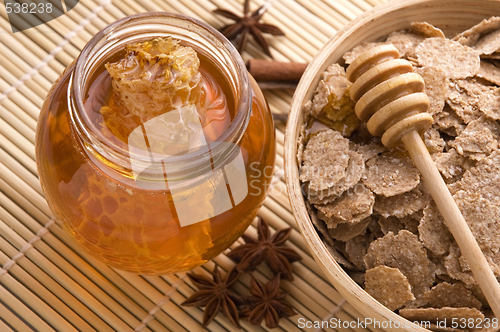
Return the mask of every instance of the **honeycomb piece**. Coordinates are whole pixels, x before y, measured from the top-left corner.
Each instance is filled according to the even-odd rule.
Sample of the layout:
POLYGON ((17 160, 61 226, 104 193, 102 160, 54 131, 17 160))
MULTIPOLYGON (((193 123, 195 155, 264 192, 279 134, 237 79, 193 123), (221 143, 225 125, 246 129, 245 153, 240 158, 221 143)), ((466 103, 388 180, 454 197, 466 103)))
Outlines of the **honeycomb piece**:
POLYGON ((164 113, 190 105, 198 104, 203 93, 203 84, 202 77, 199 71, 200 62, 196 53, 191 47, 181 46, 178 40, 168 38, 159 38, 126 46, 124 58, 116 62, 106 64, 106 68, 112 79, 113 94, 109 105, 101 108, 105 123, 111 132, 121 140, 126 142, 128 135, 139 125, 164 113))
POLYGON ((311 107, 309 107, 307 112, 329 127, 341 133, 345 137, 349 137, 352 132, 359 127, 359 120, 354 111, 354 102, 351 100, 349 90, 351 84, 346 77, 345 70, 337 64, 333 64, 327 68, 316 90, 311 107))

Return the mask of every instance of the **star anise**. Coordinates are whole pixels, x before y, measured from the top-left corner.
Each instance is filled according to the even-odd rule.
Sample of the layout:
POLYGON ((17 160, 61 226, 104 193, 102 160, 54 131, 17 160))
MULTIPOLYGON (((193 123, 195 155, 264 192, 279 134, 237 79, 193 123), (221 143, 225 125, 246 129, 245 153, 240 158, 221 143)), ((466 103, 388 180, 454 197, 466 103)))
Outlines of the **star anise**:
POLYGON ((230 40, 235 40, 236 46, 239 52, 242 53, 245 49, 249 34, 251 34, 259 46, 264 50, 266 54, 272 58, 268 44, 262 33, 268 33, 274 35, 285 35, 278 27, 269 24, 261 23, 259 21, 265 12, 267 8, 265 5, 250 13, 250 0, 245 0, 244 7, 243 16, 240 16, 228 10, 218 8, 213 12, 235 21, 235 23, 227 25, 221 28, 221 33, 226 36, 230 40))
POLYGON ((232 291, 230 287, 238 279, 240 272, 234 268, 230 271, 224 279, 222 279, 217 263, 213 271, 213 281, 208 277, 196 274, 187 274, 199 291, 194 294, 181 304, 184 306, 196 306, 205 307, 203 318, 203 326, 206 327, 214 318, 220 310, 232 324, 240 328, 238 309, 237 307, 245 303, 244 299, 232 291))
POLYGON ((239 246, 226 255, 237 263, 237 269, 242 272, 250 272, 254 270, 256 266, 265 261, 274 274, 282 273, 283 279, 289 280, 293 280, 291 263, 303 259, 295 250, 284 245, 291 234, 292 229, 289 228, 276 231, 271 238, 269 227, 267 223, 261 217, 258 226, 258 240, 252 237, 244 234, 242 236, 246 243, 239 246))
POLYGON ((262 320, 265 319, 266 325, 269 328, 277 328, 280 319, 292 316, 297 314, 291 305, 283 299, 288 295, 278 287, 280 287, 280 275, 279 273, 265 285, 261 282, 252 276, 250 287, 251 296, 245 297, 249 304, 248 306, 241 311, 241 318, 248 319, 249 322, 254 325, 261 325, 262 320))

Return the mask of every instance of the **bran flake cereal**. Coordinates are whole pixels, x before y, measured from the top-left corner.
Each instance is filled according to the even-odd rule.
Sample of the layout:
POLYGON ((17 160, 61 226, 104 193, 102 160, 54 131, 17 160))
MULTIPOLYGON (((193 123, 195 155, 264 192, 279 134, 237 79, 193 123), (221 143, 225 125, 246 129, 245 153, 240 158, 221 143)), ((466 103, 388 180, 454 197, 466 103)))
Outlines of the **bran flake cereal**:
POLYGON ((390 309, 395 310, 403 306, 408 301, 415 300, 415 298, 411 291, 411 288, 407 278, 403 275, 399 269, 390 267, 383 265, 367 270, 365 274, 365 290, 376 299, 390 309))
POLYGON ((360 145, 355 143, 353 144, 354 146, 352 150, 355 151, 360 154, 365 162, 387 150, 387 148, 378 141, 377 141, 364 145, 360 145))
MULTIPOLYGON (((332 255, 353 279, 391 309, 412 320, 478 319, 492 314, 469 267, 420 178, 420 174, 401 147, 388 149, 368 132, 366 123, 354 123, 353 105, 346 97, 352 84, 345 79, 345 66, 334 64, 324 73, 312 99, 304 105, 308 135, 301 136, 306 140, 300 145, 303 150, 301 176, 312 221, 331 251, 332 255), (415 299, 395 304, 393 299, 403 300, 394 296, 394 289, 384 286, 388 281, 404 280, 394 285, 415 299)), ((485 255, 494 273, 500 278, 500 109, 500 18, 493 17, 448 40, 440 30, 424 22, 413 22, 407 30, 395 32, 376 42, 362 43, 344 54, 345 65, 351 63, 357 56, 378 45, 393 44, 400 52, 401 57, 411 62, 416 73, 423 77, 430 102, 429 112, 434 120, 432 127, 422 135, 427 148, 485 255)), ((433 327, 437 331, 459 331, 450 327, 433 327)))
POLYGON ((431 287, 434 281, 434 276, 429 269, 430 263, 425 249, 415 234, 405 230, 401 230, 396 236, 391 231, 383 237, 376 240, 371 243, 364 259, 367 269, 382 265, 397 268, 407 277, 412 289, 412 292, 417 299, 420 296, 431 287))
POLYGON ((318 133, 309 140, 303 153, 303 165, 301 169, 300 181, 309 181, 309 188, 316 191, 323 190, 333 186, 340 180, 345 177, 346 171, 348 164, 349 156, 348 152, 349 148, 349 144, 347 139, 343 138, 341 134, 333 130, 329 130, 318 133))
POLYGON ((457 153, 455 149, 451 148, 446 152, 436 153, 432 155, 432 157, 438 169, 443 177, 447 179, 451 179, 459 176, 463 174, 467 168, 471 167, 465 163, 467 158, 457 153))
POLYGON ((414 72, 420 75, 424 79, 425 87, 423 92, 426 93, 430 100, 429 106, 428 113, 432 115, 437 114, 443 110, 445 104, 445 100, 446 94, 448 90, 448 79, 444 71, 438 68, 432 67, 422 67, 418 68, 414 68, 414 72))
POLYGON ((386 40, 386 43, 392 44, 397 48, 399 52, 401 57, 415 57, 416 53, 416 49, 419 44, 426 38, 419 34, 411 33, 404 31, 400 31, 396 32, 390 34, 386 40))
POLYGON ((482 55, 484 54, 488 55, 493 53, 499 49, 500 49, 500 30, 496 30, 491 32, 484 36, 476 42, 476 44, 472 46, 472 48, 482 55))
POLYGON ((418 229, 419 223, 423 215, 423 211, 419 211, 412 214, 401 219, 401 220, 405 226, 405 229, 409 231, 414 234, 418 234, 418 229))
POLYGON ((373 192, 361 184, 354 187, 352 191, 345 191, 338 199, 331 203, 324 205, 314 205, 318 210, 318 217, 327 223, 328 228, 335 228, 338 223, 349 223, 354 224, 368 217, 372 214, 375 198, 373 192))
POLYGON ((466 307, 478 309, 481 309, 482 304, 472 293, 472 292, 459 283, 450 284, 452 283, 443 282, 438 284, 424 294, 423 299, 427 303, 426 305, 434 308, 453 307, 459 308, 460 307, 466 307))
POLYGON ((325 245, 328 251, 337 262, 345 267, 350 269, 354 269, 355 267, 350 261, 345 259, 343 255, 333 246, 327 245, 325 245))
POLYGON ((356 223, 339 223, 334 229, 329 229, 329 233, 332 238, 336 240, 343 241, 345 242, 363 233, 372 219, 371 217, 368 217, 356 223))
POLYGON ((464 80, 456 80, 455 83, 448 93, 447 98, 448 103, 467 124, 484 114, 494 120, 500 119, 500 110, 498 109, 500 106, 500 88, 493 86, 487 86, 480 83, 475 79, 468 79, 464 80))
POLYGON ((480 56, 482 60, 483 59, 492 60, 492 63, 495 64, 496 64, 494 60, 500 60, 500 52, 495 52, 493 53, 488 55, 484 55, 484 54, 480 56))
POLYGON ((478 24, 463 32, 455 36, 453 39, 463 45, 471 46, 475 45, 482 36, 500 28, 500 17, 492 17, 488 19, 485 19, 478 24))
POLYGON ((499 68, 495 65, 489 62, 482 60, 481 63, 480 68, 476 75, 478 77, 486 80, 496 85, 500 85, 500 68, 499 68))
POLYGON ((482 117, 469 123, 463 132, 458 135, 453 142, 450 142, 450 146, 454 148, 460 155, 467 156, 475 160, 478 160, 489 154, 498 148, 498 139, 500 135, 500 125, 495 121, 482 116, 482 117))
POLYGON ((333 238, 329 235, 328 229, 325 222, 319 219, 313 209, 310 202, 306 202, 306 207, 310 215, 311 219, 312 222, 316 229, 323 235, 324 239, 324 240, 328 245, 333 246, 334 242, 333 238))
POLYGON ((458 116, 454 109, 452 109, 447 103, 442 112, 434 116, 435 122, 433 127, 439 130, 440 132, 450 136, 455 137, 461 133, 465 129, 466 125, 462 118, 458 116))
POLYGON ((468 46, 464 46, 458 43, 448 39, 434 37, 426 39, 417 46, 416 51, 417 60, 421 66, 436 68, 443 71, 448 78, 453 79, 462 79, 473 76, 476 74, 480 66, 480 61, 479 54, 474 50, 468 46))
POLYGON ((447 271, 447 274, 452 278, 463 282, 467 285, 475 285, 476 283, 475 279, 470 271, 464 271, 460 265, 459 259, 461 255, 460 250, 456 244, 453 244, 450 248, 450 252, 444 259, 444 265, 447 271))
POLYGON ((340 132, 345 136, 349 136, 359 125, 359 120, 356 116, 354 110, 354 103, 351 99, 349 93, 351 82, 347 80, 344 68, 337 64, 333 64, 327 68, 326 72, 323 74, 315 93, 312 103, 307 104, 306 108, 308 113, 315 117, 319 120, 333 129, 340 132))
POLYGON ((408 192, 390 197, 380 196, 376 196, 374 207, 375 212, 386 218, 394 216, 400 219, 425 208, 430 201, 431 198, 426 188, 422 185, 418 185, 417 187, 408 192))
POLYGON ((422 218, 418 227, 419 237, 425 247, 435 254, 440 255, 447 253, 450 247, 454 242, 454 240, 438 210, 434 202, 432 202, 424 209, 422 218))
POLYGON ((366 254, 370 243, 372 239, 369 235, 365 233, 352 238, 345 243, 345 250, 347 258, 360 270, 366 270, 366 266, 363 258, 366 254))
POLYGON ((396 234, 401 230, 405 229, 405 225, 401 219, 393 216, 390 216, 386 217, 379 217, 378 220, 381 230, 384 234, 391 232, 396 234))
POLYGON ((376 194, 388 197, 404 193, 409 191, 416 187, 420 181, 420 175, 418 171, 411 160, 407 157, 403 159, 395 157, 387 153, 383 153, 382 155, 374 157, 366 163, 367 167, 366 175, 363 178, 363 183, 376 194))
MULTIPOLYGON (((469 193, 461 190, 452 195, 468 224, 480 247, 487 258, 498 259, 498 253, 500 250, 500 206, 494 205, 488 200, 482 197, 481 193, 469 193)), ((494 265, 500 265, 500 261, 494 261, 494 265)), ((500 272, 494 271, 497 276, 500 275, 500 272)))
POLYGON ((321 80, 316 89, 314 97, 310 106, 310 113, 314 116, 318 115, 325 106, 327 105, 329 96, 333 95, 329 98, 334 98, 338 100, 342 99, 347 89, 351 84, 345 76, 345 69, 337 64, 329 66, 322 76, 321 80))
POLYGON ((443 151, 446 145, 446 143, 443 138, 441 138, 439 131, 434 128, 429 128, 424 134, 424 142, 427 148, 430 153, 438 153, 443 151))
POLYGON ((362 157, 359 153, 353 151, 349 151, 349 160, 347 168, 345 177, 338 182, 333 186, 327 189, 322 191, 315 196, 312 192, 309 197, 309 201, 314 204, 326 204, 332 202, 337 198, 345 191, 351 188, 357 184, 360 180, 363 174, 365 169, 365 165, 364 161, 362 157))
POLYGON ((410 25, 412 31, 418 34, 424 35, 426 37, 434 37, 445 38, 445 36, 442 30, 426 22, 411 22, 410 25))

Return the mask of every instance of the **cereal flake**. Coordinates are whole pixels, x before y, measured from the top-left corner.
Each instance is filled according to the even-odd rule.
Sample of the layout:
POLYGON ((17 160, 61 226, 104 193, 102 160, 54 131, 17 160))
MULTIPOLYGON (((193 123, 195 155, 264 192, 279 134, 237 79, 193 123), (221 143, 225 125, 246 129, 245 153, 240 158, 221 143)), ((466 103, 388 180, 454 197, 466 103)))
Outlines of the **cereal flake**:
POLYGON ((484 54, 488 55, 491 54, 500 49, 500 30, 498 29, 497 29, 485 35, 478 40, 476 44, 471 47, 476 50, 479 54, 484 54))
POLYGON ((300 181, 309 181, 309 186, 310 190, 317 191, 326 189, 333 186, 345 177, 349 159, 349 141, 336 131, 332 130, 327 130, 317 134, 309 140, 303 153, 303 165, 301 168, 300 181))
POLYGON ((363 159, 365 162, 374 157, 386 151, 388 149, 383 145, 381 144, 379 140, 363 145, 361 145, 354 143, 354 146, 352 150, 357 152, 362 155, 363 159))
POLYGON ((442 132, 443 132, 450 136, 455 137, 463 131, 466 127, 465 123, 460 116, 459 117, 455 110, 451 108, 449 104, 446 104, 443 111, 434 116, 435 120, 435 127, 442 132))
POLYGON ((328 229, 324 221, 319 219, 316 214, 316 213, 310 203, 306 201, 306 207, 310 216, 312 222, 315 227, 320 233, 322 235, 323 235, 324 240, 328 245, 332 246, 334 245, 333 240, 330 236, 328 232, 328 229))
POLYGON ((372 218, 368 217, 356 223, 339 223, 334 229, 329 229, 329 233, 332 238, 336 240, 343 241, 347 241, 365 232, 365 231, 372 218))
POLYGON ((365 290, 377 300, 391 310, 395 310, 403 306, 408 301, 414 300, 415 298, 411 291, 411 288, 407 278, 399 269, 390 267, 383 265, 368 269, 365 273, 365 290))
POLYGON ((399 32, 394 32, 390 34, 386 40, 387 43, 392 43, 398 50, 400 54, 400 57, 405 58, 414 57, 415 55, 417 46, 425 39, 423 35, 408 32, 406 31, 397 31, 399 32))
POLYGON ((335 261, 340 264, 349 269, 353 269, 356 267, 348 261, 333 245, 325 244, 325 248, 326 247, 328 252, 334 257, 335 261))
POLYGON ((373 193, 363 185, 359 184, 352 189, 345 192, 336 200, 334 202, 323 205, 315 205, 319 212, 318 217, 327 223, 328 228, 335 228, 338 223, 343 223, 347 222, 352 223, 356 223, 368 217, 372 214, 375 198, 373 193))
POLYGON ((435 162, 436 166, 444 178, 449 179, 460 176, 463 174, 468 167, 465 157, 457 153, 455 149, 451 148, 446 152, 432 154, 432 158, 435 162))
POLYGON ((458 42, 463 45, 471 46, 475 45, 482 36, 500 28, 500 17, 491 17, 490 19, 485 19, 476 25, 465 31, 455 36, 453 40, 458 42))
POLYGON ((365 165, 364 161, 362 157, 359 153, 353 151, 349 151, 349 156, 350 156, 347 168, 345 177, 333 186, 316 194, 310 194, 309 201, 314 204, 325 204, 329 203, 333 201, 337 198, 345 191, 351 188, 357 184, 360 180, 363 174, 365 169, 365 165))
POLYGON ((500 68, 499 68, 493 64, 487 61, 482 60, 480 68, 476 76, 480 78, 484 79, 499 86, 500 86, 500 68))
POLYGON ((480 159, 498 148, 498 139, 500 132, 500 125, 495 121, 489 119, 483 116, 482 117, 470 122, 462 133, 455 138, 455 140, 449 143, 450 146, 455 148, 459 155, 473 157, 473 155, 479 155, 479 158, 473 158, 476 159, 480 159))
POLYGON ((400 158, 394 157, 387 153, 384 154, 374 157, 366 163, 367 167, 366 175, 363 178, 363 183, 375 193, 378 195, 382 195, 388 197, 393 196, 407 192, 415 188, 420 183, 420 175, 410 158, 400 158))
POLYGON ((422 241, 423 245, 436 255, 442 255, 448 252, 449 248, 455 242, 445 223, 434 202, 432 202, 424 209, 422 218, 418 227, 419 235, 419 239, 422 241))
POLYGON ((400 218, 413 214, 413 213, 423 209, 429 203, 431 199, 429 194, 423 185, 418 185, 417 187, 408 192, 390 197, 380 196, 375 197, 374 211, 386 218, 393 216, 400 218))
POLYGON ((365 270, 366 268, 363 258, 366 255, 371 239, 369 235, 365 233, 365 234, 358 235, 349 240, 345 244, 345 249, 347 258, 360 270, 365 270))
POLYGON ((426 39, 417 46, 416 51, 417 59, 420 64, 425 67, 430 67, 437 68, 445 72, 446 77, 457 79, 474 76, 480 68, 480 61, 479 54, 474 50, 467 46, 464 46, 454 41, 447 39, 434 37, 426 39))
POLYGON ((431 287, 434 281, 434 274, 429 270, 430 262, 427 256, 426 250, 418 239, 417 235, 405 230, 401 230, 396 236, 391 231, 383 237, 376 240, 371 243, 364 259, 367 269, 382 265, 397 268, 407 277, 412 289, 413 294, 418 297, 431 287))
POLYGON ((429 105, 428 114, 434 115, 442 111, 444 107, 446 94, 448 90, 448 79, 444 71, 438 68, 432 67, 422 67, 418 68, 414 68, 414 72, 418 74, 423 78, 425 85, 424 93, 426 93, 429 98, 429 105))
POLYGON ((442 152, 445 148, 446 144, 443 138, 441 138, 439 131, 434 128, 429 128, 424 134, 424 142, 429 152, 432 153, 442 152))
POLYGON ((492 86, 488 86, 478 83, 476 79, 468 79, 466 80, 457 80, 451 86, 447 95, 447 102, 451 108, 455 110, 459 117, 463 119, 466 124, 477 119, 484 114, 492 119, 496 120, 500 119, 500 110, 498 109, 500 106, 500 88, 492 86))
POLYGON ((471 272, 469 271, 464 271, 460 265, 459 259, 461 255, 457 244, 453 244, 450 248, 450 252, 444 259, 444 265, 446 269, 448 275, 455 280, 459 280, 463 282, 467 285, 472 285, 477 284, 471 272))
POLYGON ((413 32, 424 35, 426 37, 434 37, 445 38, 445 36, 442 30, 426 22, 412 22, 411 24, 410 22, 411 29, 413 32))
POLYGON ((400 230, 405 229, 405 224, 399 218, 392 216, 388 216, 390 217, 379 217, 378 220, 381 230, 384 234, 384 235, 390 232, 397 234, 400 230))
POLYGON ((472 294, 472 292, 459 283, 452 283, 443 282, 438 284, 424 294, 423 298, 427 303, 428 306, 436 308, 449 307, 466 307, 480 309, 482 306, 481 302, 472 294))

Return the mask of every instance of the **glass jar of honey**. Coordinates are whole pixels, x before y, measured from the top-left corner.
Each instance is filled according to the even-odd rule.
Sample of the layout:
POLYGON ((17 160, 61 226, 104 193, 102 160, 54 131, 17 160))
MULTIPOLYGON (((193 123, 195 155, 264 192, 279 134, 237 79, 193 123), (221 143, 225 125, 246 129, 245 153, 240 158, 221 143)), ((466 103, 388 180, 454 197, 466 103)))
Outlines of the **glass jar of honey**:
POLYGON ((242 59, 232 44, 216 30, 202 22, 182 15, 160 12, 148 12, 127 17, 110 25, 94 36, 84 48, 78 58, 62 75, 51 89, 41 111, 36 134, 36 156, 40 179, 47 201, 57 221, 89 254, 117 269, 151 275, 172 273, 190 269, 216 256, 238 239, 254 218, 265 197, 273 173, 275 158, 275 135, 272 117, 263 95, 254 80, 248 74, 242 59))

